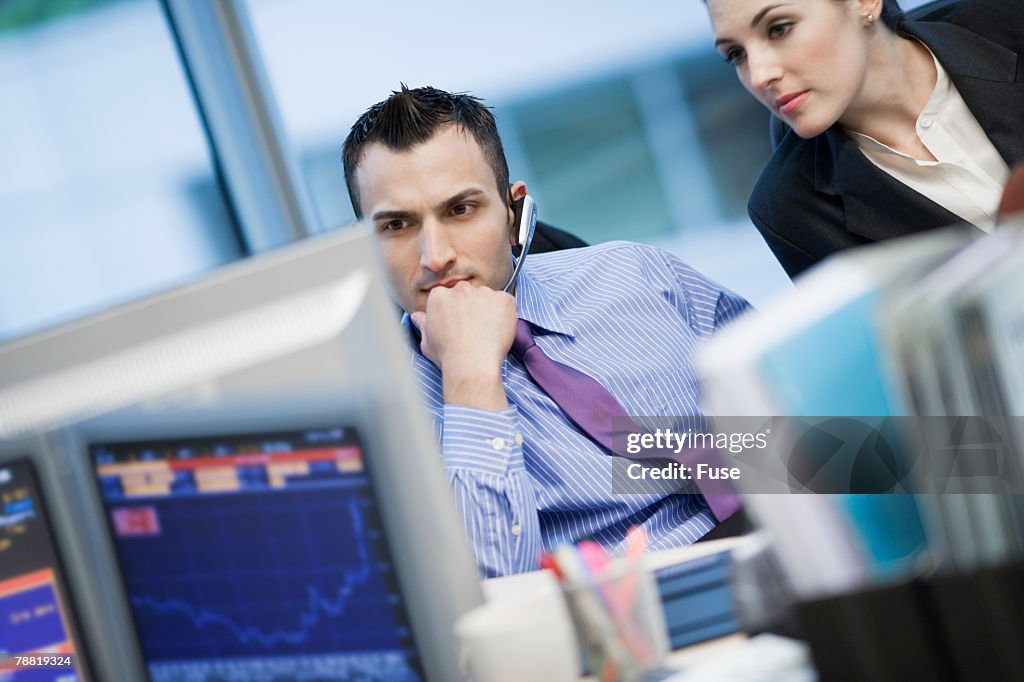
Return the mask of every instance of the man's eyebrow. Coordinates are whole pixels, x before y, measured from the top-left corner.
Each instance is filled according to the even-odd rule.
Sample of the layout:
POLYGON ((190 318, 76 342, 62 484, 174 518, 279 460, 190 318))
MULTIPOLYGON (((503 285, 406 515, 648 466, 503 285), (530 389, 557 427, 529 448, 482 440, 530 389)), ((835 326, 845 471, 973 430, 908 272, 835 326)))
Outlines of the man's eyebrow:
POLYGON ((390 210, 388 211, 380 211, 375 213, 371 216, 371 220, 375 221, 382 220, 409 219, 415 215, 412 211, 396 210, 390 210))
POLYGON ((462 191, 439 203, 437 207, 438 210, 443 210, 451 206, 460 202, 476 196, 485 194, 484 190, 476 187, 472 187, 462 191))
MULTIPOLYGON (((765 15, 772 10, 783 6, 788 3, 783 3, 781 4, 770 5, 760 10, 752 19, 750 26, 752 28, 756 28, 765 15)), ((716 40, 714 44, 716 48, 721 44, 734 42, 731 38, 723 37, 716 40)))
MULTIPOLYGON (((460 192, 441 202, 437 206, 437 210, 444 210, 453 205, 479 195, 485 195, 485 190, 475 187, 471 187, 460 192)), ((376 221, 381 220, 412 219, 416 217, 416 213, 408 210, 395 209, 376 212, 371 216, 371 220, 376 221)))

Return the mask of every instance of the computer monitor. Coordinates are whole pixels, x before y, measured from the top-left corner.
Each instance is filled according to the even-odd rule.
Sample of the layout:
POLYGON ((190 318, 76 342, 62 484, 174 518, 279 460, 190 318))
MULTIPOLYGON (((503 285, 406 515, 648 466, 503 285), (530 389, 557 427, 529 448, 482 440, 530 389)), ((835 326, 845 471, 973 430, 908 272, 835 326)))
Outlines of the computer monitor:
POLYGON ((93 444, 91 454, 142 651, 153 682, 188 680, 380 680, 414 682, 424 678, 395 572, 394 558, 383 535, 362 446, 355 431, 340 426, 308 430, 144 442, 93 444))
POLYGON ((49 431, 79 510, 75 525, 84 568, 97 599, 83 608, 83 623, 100 679, 253 680, 390 679, 383 665, 356 674, 372 651, 430 682, 459 679, 452 625, 457 617, 480 602, 479 578, 450 494, 434 435, 424 412, 393 302, 387 297, 371 234, 363 228, 315 238, 226 267, 199 282, 0 348, 0 438, 49 431), (171 575, 169 556, 195 542, 212 552, 218 532, 232 555, 203 554, 190 573, 171 575), (260 566, 262 577, 248 574, 244 560, 260 566), (366 597, 365 602, 348 599, 348 589, 366 597))
POLYGON ((44 490, 39 463, 38 442, 24 442, 14 447, 0 448, 0 682, 86 682, 90 679, 81 641, 81 632, 67 582, 64 562, 51 521, 50 500, 44 490))

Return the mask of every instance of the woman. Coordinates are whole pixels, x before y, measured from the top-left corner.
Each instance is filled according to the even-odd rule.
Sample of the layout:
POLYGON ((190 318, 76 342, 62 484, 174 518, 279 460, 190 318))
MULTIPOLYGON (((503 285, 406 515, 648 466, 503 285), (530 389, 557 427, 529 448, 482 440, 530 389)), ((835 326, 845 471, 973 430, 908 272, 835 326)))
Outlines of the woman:
POLYGON ((757 183, 748 205, 749 215, 791 277, 837 250, 963 221, 990 231, 1009 168, 1024 159, 1024 10, 1020 0, 966 0, 946 2, 917 21, 905 21, 895 0, 707 0, 718 51, 734 66, 743 85, 789 127, 757 183))

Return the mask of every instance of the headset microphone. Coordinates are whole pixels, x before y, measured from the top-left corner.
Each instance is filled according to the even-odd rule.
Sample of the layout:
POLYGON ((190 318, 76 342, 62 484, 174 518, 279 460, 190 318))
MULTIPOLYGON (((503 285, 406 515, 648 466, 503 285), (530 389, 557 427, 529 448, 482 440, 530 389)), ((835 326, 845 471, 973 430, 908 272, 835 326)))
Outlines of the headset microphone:
POLYGON ((518 274, 531 247, 535 232, 537 219, 537 208, 536 203, 528 194, 513 202, 516 243, 512 245, 513 255, 516 259, 514 269, 510 279, 503 289, 506 292, 510 292, 515 283, 518 274))

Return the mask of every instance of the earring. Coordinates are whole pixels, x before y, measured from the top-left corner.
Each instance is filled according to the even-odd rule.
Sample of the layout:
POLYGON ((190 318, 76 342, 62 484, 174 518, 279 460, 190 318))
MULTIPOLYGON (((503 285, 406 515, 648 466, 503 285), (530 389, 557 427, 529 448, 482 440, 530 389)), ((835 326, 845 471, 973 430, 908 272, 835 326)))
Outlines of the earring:
POLYGON ((875 19, 874 15, 869 13, 865 18, 866 25, 870 26, 874 23, 875 19))

